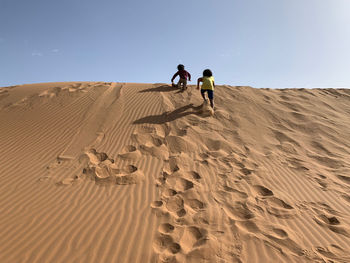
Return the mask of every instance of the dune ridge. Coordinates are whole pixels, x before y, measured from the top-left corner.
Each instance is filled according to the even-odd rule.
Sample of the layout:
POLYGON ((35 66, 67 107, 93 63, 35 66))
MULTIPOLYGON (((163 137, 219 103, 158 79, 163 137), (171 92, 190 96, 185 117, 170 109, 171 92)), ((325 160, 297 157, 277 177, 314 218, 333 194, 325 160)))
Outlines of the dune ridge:
POLYGON ((0 188, 0 262, 350 262, 350 213, 350 175, 350 89, 291 89, 277 90, 246 87, 218 86, 215 93, 215 112, 202 102, 198 92, 192 85, 183 93, 166 84, 108 83, 104 82, 64 82, 23 85, 0 88, 0 174, 2 181, 0 188))

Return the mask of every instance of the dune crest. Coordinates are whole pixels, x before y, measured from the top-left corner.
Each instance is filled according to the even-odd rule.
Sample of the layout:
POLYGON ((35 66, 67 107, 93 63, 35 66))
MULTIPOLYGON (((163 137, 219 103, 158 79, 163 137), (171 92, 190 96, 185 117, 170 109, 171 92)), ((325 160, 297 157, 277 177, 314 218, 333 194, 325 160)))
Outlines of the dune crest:
POLYGON ((0 87, 0 173, 2 180, 0 195, 0 262, 350 262, 350 174, 350 89, 292 89, 276 90, 245 87, 218 86, 215 92, 215 112, 202 102, 199 92, 191 85, 184 93, 165 84, 106 83, 102 82, 62 82, 0 87))

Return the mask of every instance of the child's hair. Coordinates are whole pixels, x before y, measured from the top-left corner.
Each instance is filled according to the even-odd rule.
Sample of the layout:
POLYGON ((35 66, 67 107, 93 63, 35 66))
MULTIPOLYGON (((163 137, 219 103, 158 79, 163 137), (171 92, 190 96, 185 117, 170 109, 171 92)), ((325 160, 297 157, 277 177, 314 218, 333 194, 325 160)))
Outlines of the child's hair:
POLYGON ((205 69, 203 72, 203 76, 207 77, 211 77, 212 75, 212 73, 210 69, 205 69))
POLYGON ((177 67, 178 70, 184 70, 185 67, 183 66, 185 65, 179 64, 177 67))

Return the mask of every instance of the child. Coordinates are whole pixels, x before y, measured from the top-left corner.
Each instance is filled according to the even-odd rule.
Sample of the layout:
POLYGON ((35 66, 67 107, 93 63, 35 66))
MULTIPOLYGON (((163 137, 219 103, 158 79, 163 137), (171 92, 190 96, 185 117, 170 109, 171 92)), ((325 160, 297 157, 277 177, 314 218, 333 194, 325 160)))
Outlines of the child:
POLYGON ((181 89, 181 90, 185 90, 187 87, 187 78, 190 82, 191 80, 191 76, 189 72, 188 72, 184 69, 184 65, 180 64, 177 67, 178 70, 174 75, 171 80, 173 86, 174 86, 174 82, 173 82, 177 75, 178 76, 179 74, 179 78, 180 78, 177 84, 177 87, 181 89))
POLYGON ((213 101, 215 84, 214 82, 214 78, 210 69, 205 69, 203 72, 203 76, 202 78, 198 78, 197 83, 197 89, 199 89, 199 86, 200 82, 204 82, 203 83, 201 87, 201 94, 205 102, 207 101, 205 97, 205 94, 207 91, 208 95, 208 99, 209 97, 211 107, 214 109, 214 103, 213 101))

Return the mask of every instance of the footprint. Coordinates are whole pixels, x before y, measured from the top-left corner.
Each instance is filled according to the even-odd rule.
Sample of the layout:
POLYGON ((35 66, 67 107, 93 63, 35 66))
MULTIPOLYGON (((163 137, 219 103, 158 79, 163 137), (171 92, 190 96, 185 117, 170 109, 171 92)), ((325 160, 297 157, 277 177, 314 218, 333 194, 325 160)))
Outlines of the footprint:
POLYGON ((102 162, 106 160, 110 160, 113 164, 114 162, 114 160, 109 158, 107 154, 103 152, 97 152, 96 149, 93 148, 86 152, 85 151, 85 155, 87 155, 89 162, 95 165, 97 165, 102 162))
POLYGON ((173 212, 177 212, 183 209, 184 207, 184 200, 179 196, 175 196, 170 198, 169 198, 166 203, 166 207, 169 211, 173 212))
POLYGON ((185 123, 180 125, 176 125, 176 124, 175 122, 171 130, 170 131, 177 136, 183 136, 187 135, 187 129, 189 126, 185 123))
POLYGON ((135 161, 140 159, 141 155, 141 152, 136 148, 137 147, 132 145, 128 145, 123 148, 123 153, 119 154, 118 155, 119 158, 125 160, 131 160, 135 161))
POLYGON ((227 216, 235 220, 245 220, 250 219, 255 217, 254 213, 251 212, 245 203, 240 202, 236 202, 232 205, 234 206, 224 206, 223 209, 227 216))
POLYGON ((195 248, 205 243, 207 232, 205 229, 201 229, 197 227, 193 226, 190 226, 185 228, 182 236, 180 240, 181 247, 182 249, 186 254, 190 252, 195 248), (203 241, 205 242, 200 242, 203 241))
MULTIPOLYGON (((209 138, 204 142, 204 143, 210 152, 214 151, 215 152, 221 150, 223 148, 227 148, 226 144, 227 145, 229 145, 228 143, 223 140, 217 140, 209 138)), ((222 156, 221 154, 220 156, 222 156)))
POLYGON ((178 217, 184 217, 187 213, 185 209, 183 208, 178 211, 176 213, 178 217))
POLYGON ((197 146, 184 137, 176 136, 167 136, 165 140, 168 148, 171 153, 179 153, 184 152, 188 153, 192 152, 196 152, 197 148, 197 146))
POLYGON ((154 208, 160 208, 163 204, 163 202, 161 201, 154 201, 153 203, 152 201, 151 207, 154 208))
POLYGON ((350 177, 348 176, 338 175, 337 177, 344 182, 348 184, 350 184, 350 177))
POLYGON ((143 180, 143 175, 136 171, 134 172, 129 174, 117 175, 115 177, 115 183, 119 185, 123 185, 136 184, 143 180))
POLYGON ((144 145, 148 147, 156 146, 157 147, 161 146, 163 143, 163 139, 160 137, 154 134, 145 133, 141 134, 143 133, 138 134, 136 133, 137 134, 132 134, 132 138, 136 143, 140 145, 144 145))
POLYGON ((162 195, 165 197, 169 197, 173 196, 177 194, 177 191, 176 191, 172 189, 165 189, 162 191, 162 195))
POLYGON ((127 173, 133 173, 137 171, 138 169, 136 166, 132 165, 128 165, 124 168, 124 172, 127 173))
POLYGON ((314 178, 315 181, 320 185, 322 190, 327 190, 328 184, 324 179, 314 178))
POLYGON ((298 256, 303 256, 305 255, 305 251, 294 241, 288 237, 284 237, 280 238, 270 234, 263 234, 272 241, 276 247, 280 249, 281 246, 298 256))
POLYGON ((350 237, 350 235, 349 230, 348 230, 341 226, 341 224, 337 217, 333 216, 327 216, 324 214, 319 214, 314 219, 316 223, 324 227, 326 227, 328 228, 335 233, 343 235, 347 237, 350 237))
POLYGON ((269 199, 269 203, 270 202, 278 206, 279 207, 286 209, 293 209, 293 207, 287 203, 280 199, 276 197, 273 197, 269 199))
POLYGON ((153 248, 154 248, 156 252, 161 253, 165 251, 167 251, 173 254, 174 254, 178 253, 181 249, 181 247, 178 243, 174 242, 173 243, 173 238, 169 235, 164 234, 160 234, 154 241, 153 244, 153 248))
POLYGON ((61 181, 57 182, 56 185, 61 186, 66 186, 74 184, 74 183, 78 178, 79 177, 75 177, 73 178, 66 178, 61 181))
POLYGON ((201 210, 205 208, 205 204, 197 199, 189 199, 186 201, 186 205, 187 203, 193 210, 197 211, 201 210))
POLYGON ((206 159, 210 158, 209 154, 207 153, 199 153, 199 157, 203 159, 203 160, 206 159))
POLYGON ((273 192, 269 189, 263 186, 259 185, 254 185, 253 187, 254 189, 257 193, 258 194, 262 196, 272 196, 273 194, 273 192))
POLYGON ((239 170, 245 175, 249 175, 254 171, 252 170, 251 170, 245 167, 244 167, 239 170))
POLYGON ((276 234, 278 238, 283 238, 283 239, 288 237, 288 233, 282 229, 278 228, 273 228, 272 230, 274 234, 276 234))
POLYGON ((193 179, 200 180, 201 178, 201 176, 199 175, 200 174, 194 171, 192 171, 188 173, 192 176, 193 179))
POLYGON ((162 252, 170 246, 173 242, 173 238, 169 235, 163 234, 159 234, 161 235, 157 236, 153 242, 153 248, 154 248, 156 252, 160 253, 162 252))
POLYGON ((193 182, 186 179, 180 177, 180 178, 176 176, 172 176, 166 179, 167 184, 176 191, 179 192, 183 192, 190 189, 194 187, 194 186, 193 182))
POLYGON ((170 157, 167 163, 168 167, 169 165, 168 170, 171 172, 169 173, 174 172, 172 173, 179 171, 180 169, 179 164, 178 166, 179 160, 178 162, 177 158, 172 156, 173 157, 170 157))
POLYGON ((336 225, 340 224, 339 220, 334 216, 328 216, 321 214, 323 215, 319 215, 319 218, 325 223, 331 225, 336 225))
POLYGON ((169 154, 168 150, 166 146, 162 144, 163 145, 157 146, 151 146, 141 145, 139 146, 140 150, 141 153, 145 155, 150 155, 157 158, 162 160, 166 160, 169 158, 169 154))
POLYGON ((68 164, 72 162, 74 158, 69 156, 65 156, 59 155, 53 163, 46 167, 49 170, 54 169, 60 166, 68 164))
POLYGON ((247 194, 244 192, 242 192, 238 190, 232 188, 226 185, 224 186, 223 187, 224 191, 229 192, 234 195, 235 195, 239 198, 244 199, 248 198, 248 194, 247 194))
MULTIPOLYGON (((336 260, 341 258, 342 256, 344 260, 345 258, 345 260, 344 262, 348 262, 348 260, 346 260, 346 258, 348 258, 347 254, 343 249, 336 245, 332 244, 325 248, 323 247, 316 247, 316 251, 322 255, 323 256, 327 257, 327 258, 336 260)), ((332 262, 334 261, 329 261, 332 262)))
POLYGON ((295 212, 292 206, 280 199, 276 197, 269 197, 271 198, 266 199, 267 203, 266 211, 270 214, 279 218, 287 219, 292 217, 295 216, 295 212))
POLYGON ((95 166, 93 170, 96 183, 113 183, 115 182, 115 178, 109 169, 108 166, 104 165, 100 165, 96 167, 95 166))
POLYGON ((94 149, 91 149, 79 158, 80 163, 84 165, 83 173, 92 179, 99 184, 115 184, 122 185, 135 184, 143 180, 143 175, 141 171, 139 171, 137 167, 133 165, 128 165, 123 168, 120 168, 115 165, 113 159, 109 158, 107 154, 103 152, 98 152, 94 149))
POLYGON ((177 243, 172 243, 168 248, 171 253, 175 254, 177 253, 181 250, 181 246, 177 243))
POLYGON ((158 232, 165 234, 173 232, 175 228, 172 224, 166 223, 164 223, 160 225, 158 230, 160 231, 158 232))

